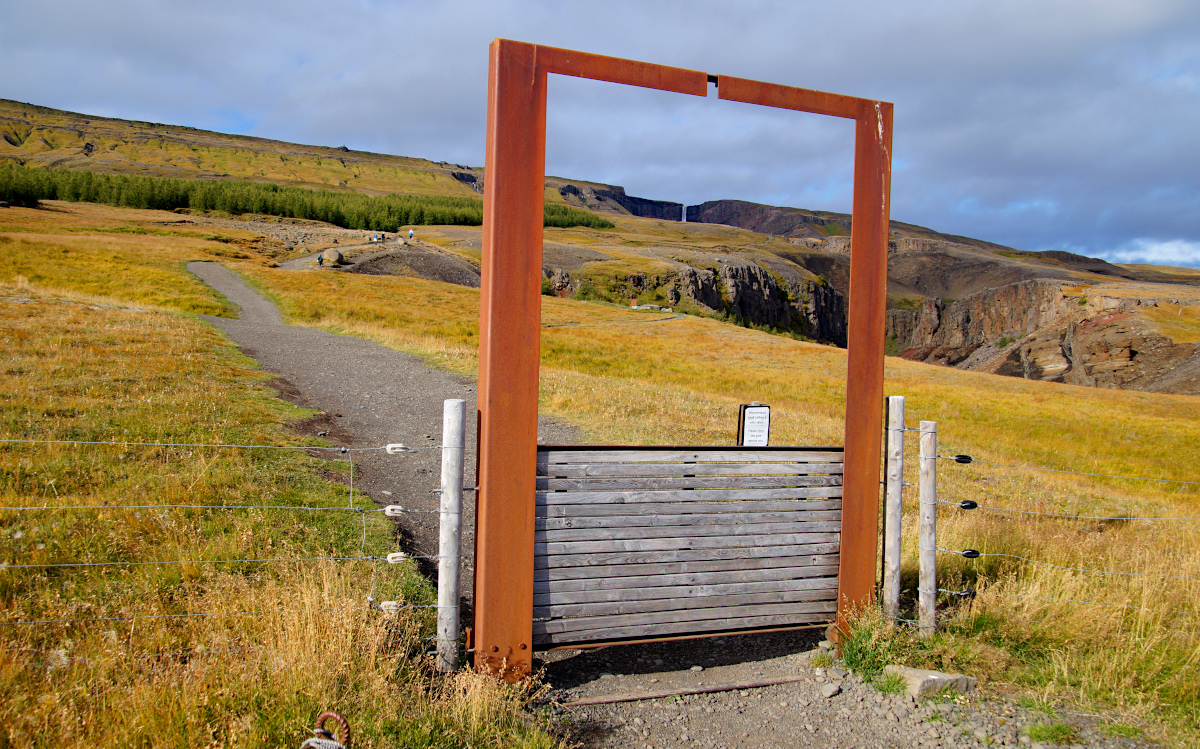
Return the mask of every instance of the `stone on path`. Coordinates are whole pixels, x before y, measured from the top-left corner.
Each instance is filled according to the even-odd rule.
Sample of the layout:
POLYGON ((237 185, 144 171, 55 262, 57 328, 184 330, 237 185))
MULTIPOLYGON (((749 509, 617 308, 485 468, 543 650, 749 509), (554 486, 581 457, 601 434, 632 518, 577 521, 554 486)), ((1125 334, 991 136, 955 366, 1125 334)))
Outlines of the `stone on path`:
POLYGON ((344 259, 342 254, 337 248, 329 248, 323 251, 322 256, 325 262, 334 265, 340 265, 344 263, 344 259))
POLYGON ((909 695, 915 698, 931 697, 945 690, 958 692, 964 694, 975 689, 977 681, 975 678, 959 674, 949 674, 928 670, 911 668, 897 665, 890 665, 885 668, 885 673, 897 675, 904 679, 907 684, 907 690, 909 695))
POLYGON ((841 688, 838 684, 828 683, 821 687, 821 694, 826 698, 831 698, 840 693, 841 688))

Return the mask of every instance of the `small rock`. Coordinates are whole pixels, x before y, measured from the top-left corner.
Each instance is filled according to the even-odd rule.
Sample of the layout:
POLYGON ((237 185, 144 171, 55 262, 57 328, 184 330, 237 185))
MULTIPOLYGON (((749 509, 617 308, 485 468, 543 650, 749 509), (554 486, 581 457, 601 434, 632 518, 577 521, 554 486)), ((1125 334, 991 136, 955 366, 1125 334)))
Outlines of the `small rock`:
POLYGON ((838 684, 825 684, 821 689, 822 696, 826 698, 831 698, 840 693, 841 688, 838 684))
POLYGON ((601 673, 600 676, 601 679, 610 679, 615 678, 615 675, 610 673, 601 673))
POLYGON ((703 666, 697 665, 695 665, 690 668, 691 671, 696 672, 700 672, 704 670, 703 666))
POLYGON ((831 641, 827 640, 823 640, 818 643, 818 647, 823 650, 827 651, 833 649, 834 645, 831 641))
POLYGON ((830 673, 836 678, 843 679, 849 675, 849 671, 845 669, 838 667, 834 667, 830 669, 830 673))

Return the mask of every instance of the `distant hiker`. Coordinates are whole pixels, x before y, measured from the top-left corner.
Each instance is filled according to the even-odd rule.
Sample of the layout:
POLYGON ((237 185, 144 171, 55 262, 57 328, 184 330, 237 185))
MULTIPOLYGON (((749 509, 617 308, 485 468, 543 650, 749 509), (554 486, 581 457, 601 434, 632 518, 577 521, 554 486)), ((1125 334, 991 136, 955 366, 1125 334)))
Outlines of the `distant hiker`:
POLYGON ((411 228, 407 236, 411 239, 412 237, 413 239, 414 233, 412 229, 411 228))
POLYGON ((323 254, 322 254, 318 256, 318 264, 319 268, 323 266, 324 258, 323 254))

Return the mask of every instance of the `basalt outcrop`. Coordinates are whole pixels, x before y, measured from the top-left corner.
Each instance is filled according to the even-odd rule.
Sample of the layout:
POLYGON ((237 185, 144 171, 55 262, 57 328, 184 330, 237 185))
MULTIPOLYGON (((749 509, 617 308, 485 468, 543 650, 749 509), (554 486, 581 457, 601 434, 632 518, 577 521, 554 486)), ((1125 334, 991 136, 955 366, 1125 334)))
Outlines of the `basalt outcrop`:
MULTIPOLYGON (((752 262, 744 260, 724 260, 707 269, 684 265, 673 275, 661 276, 630 274, 619 279, 620 285, 632 295, 661 289, 672 308, 686 302, 710 314, 726 314, 740 322, 796 332, 808 337, 842 346, 846 345, 846 301, 844 296, 826 282, 810 278, 785 279, 752 262)), ((562 268, 546 267, 542 269, 546 292, 558 295, 576 294, 581 288, 583 282, 562 268)))
POLYGON ((948 304, 939 299, 927 299, 916 310, 894 309, 887 312, 887 335, 893 350, 908 359, 997 374, 1091 386, 1200 395, 1200 343, 1178 343, 1156 331, 1146 318, 1137 313, 1140 308, 1157 305, 1154 300, 1122 299, 1100 295, 1086 296, 1066 294, 1062 283, 1042 280, 1022 282, 980 292, 948 304))

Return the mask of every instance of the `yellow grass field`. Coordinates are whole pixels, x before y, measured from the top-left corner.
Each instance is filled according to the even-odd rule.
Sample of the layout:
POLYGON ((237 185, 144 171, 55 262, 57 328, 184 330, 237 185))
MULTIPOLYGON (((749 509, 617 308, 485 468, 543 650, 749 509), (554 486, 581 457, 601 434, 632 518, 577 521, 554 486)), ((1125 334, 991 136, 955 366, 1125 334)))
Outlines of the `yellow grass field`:
MULTIPOLYGON (((923 644, 898 636, 893 650, 913 663, 975 674, 994 690, 1058 697, 1115 709, 1162 740, 1185 747, 1200 740, 1200 531, 1200 486, 1026 471, 978 462, 967 466, 940 460, 940 497, 992 507, 1066 514, 1184 520, 1078 521, 943 506, 939 520, 939 547, 1020 556, 1046 565, 997 556, 973 561, 942 554, 940 588, 975 587, 981 592, 972 603, 945 605, 943 634, 923 644), (1060 567, 1116 573, 1075 572, 1060 567)), ((820 445, 841 443, 845 351, 691 316, 678 318, 598 303, 543 297, 541 410, 578 427, 595 443, 731 444, 738 404, 757 399, 772 405, 776 444, 820 445)), ((217 256, 231 244, 192 236, 120 234, 114 226, 147 227, 153 214, 74 204, 58 212, 11 209, 0 216, 0 241, 9 258, 22 254, 20 273, 9 261, 0 267, 0 282, 25 284, 32 292, 83 295, 154 308, 207 312, 224 306, 181 268, 188 259, 223 259, 278 302, 289 321, 364 337, 426 357, 435 365, 474 374, 478 295, 475 290, 409 278, 287 271, 267 267, 251 247, 240 247, 244 260, 217 256), (121 285, 108 279, 118 266, 130 281, 121 285)), ((920 420, 938 421, 942 454, 966 453, 992 463, 1200 482, 1200 398, 1084 388, 971 373, 888 358, 886 392, 907 397, 910 428, 920 420)), ((906 505, 904 577, 906 597, 916 590, 915 495, 906 505)), ((915 484, 916 440, 908 442, 910 479, 915 484)))
MULTIPOLYGON (((297 746, 319 710, 332 707, 353 716, 358 747, 551 747, 559 743, 521 710, 523 696, 470 673, 435 679, 423 664, 432 621, 428 610, 408 609, 395 616, 366 608, 366 597, 431 604, 431 585, 409 565, 383 565, 376 579, 371 562, 332 560, 396 551, 395 528, 379 514, 347 513, 348 487, 325 477, 348 476, 346 461, 325 462, 302 451, 0 443, 0 747, 234 747, 297 746), (295 505, 339 510, 193 509, 150 505, 295 505), (26 568, 18 564, 162 562, 82 568, 26 568), (173 563, 180 560, 244 560, 221 564, 173 563), (45 510, 48 504, 98 509, 45 510)), ((188 257, 216 257, 229 247, 222 241, 170 236, 112 233, 115 211, 100 209, 72 214, 13 210, 0 214, 0 243, 8 258, 0 275, 0 439, 293 445, 316 444, 291 434, 285 424, 310 414, 280 401, 253 364, 187 311, 225 312, 228 305, 179 266, 188 257)))

